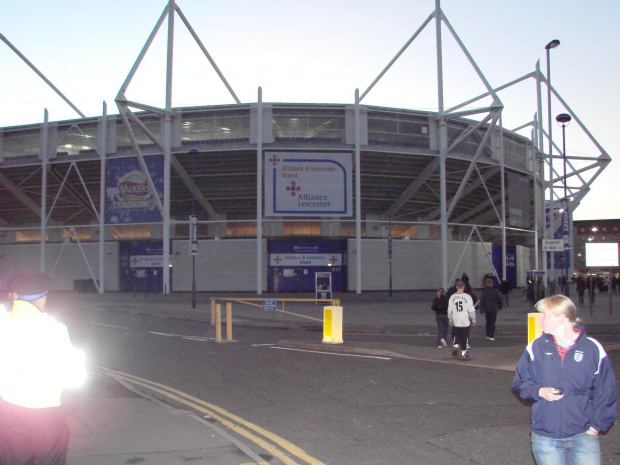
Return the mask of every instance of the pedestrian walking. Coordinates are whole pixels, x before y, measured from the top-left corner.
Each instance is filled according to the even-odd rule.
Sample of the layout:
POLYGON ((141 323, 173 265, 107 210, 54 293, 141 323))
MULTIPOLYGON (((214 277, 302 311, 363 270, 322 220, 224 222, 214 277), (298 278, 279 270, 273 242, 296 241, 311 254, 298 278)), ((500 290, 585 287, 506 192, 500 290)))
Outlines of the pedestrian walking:
POLYGON ((446 341, 449 324, 447 313, 448 311, 448 299, 444 293, 444 288, 439 288, 436 296, 433 300, 431 307, 431 309, 435 311, 436 317, 436 321, 438 330, 437 343, 438 348, 442 348, 448 346, 446 341))
POLYGON ((488 340, 495 341, 496 320, 497 314, 502 307, 501 295, 498 290, 493 287, 493 280, 488 278, 485 282, 485 289, 482 291, 480 299, 480 310, 485 315, 486 325, 486 336, 488 340))
POLYGON ((10 311, 0 317, 0 464, 23 465, 62 465, 66 463, 70 434, 67 421, 61 410, 61 395, 64 388, 81 384, 85 378, 84 355, 72 345, 66 327, 49 315, 44 313, 50 281, 47 275, 39 273, 16 276, 9 284, 9 299, 13 302, 10 311))
POLYGON ((579 274, 576 280, 576 288, 578 295, 578 300, 579 304, 584 304, 584 298, 586 286, 586 282, 584 278, 583 279, 583 275, 579 274))
POLYGON ((601 457, 598 433, 608 431, 615 422, 618 399, 618 392, 612 366, 605 351, 599 342, 588 336, 583 322, 577 318, 576 306, 567 296, 555 295, 537 302, 536 307, 542 314, 543 334, 528 345, 517 365, 512 387, 524 400, 533 401, 531 438, 532 452, 538 465, 601 465, 601 457))
POLYGON ((535 304, 536 300, 534 281, 534 278, 531 276, 527 276, 527 280, 525 292, 526 292, 526 298, 529 302, 529 306, 531 307, 535 304))
POLYGON ((545 284, 542 277, 540 276, 536 276, 534 287, 535 296, 535 300, 536 302, 544 298, 545 296, 545 284))
POLYGON ((450 297, 448 307, 448 317, 450 326, 454 329, 455 339, 453 343, 453 349, 452 356, 458 357, 460 348, 460 360, 469 360, 470 357, 468 353, 470 328, 476 324, 476 319, 474 303, 470 295, 465 292, 465 284, 461 279, 457 283, 457 292, 450 297))
POLYGON ((502 280, 498 288, 501 295, 502 303, 502 308, 507 308, 509 305, 509 295, 511 291, 512 293, 512 288, 508 282, 506 280, 502 280))

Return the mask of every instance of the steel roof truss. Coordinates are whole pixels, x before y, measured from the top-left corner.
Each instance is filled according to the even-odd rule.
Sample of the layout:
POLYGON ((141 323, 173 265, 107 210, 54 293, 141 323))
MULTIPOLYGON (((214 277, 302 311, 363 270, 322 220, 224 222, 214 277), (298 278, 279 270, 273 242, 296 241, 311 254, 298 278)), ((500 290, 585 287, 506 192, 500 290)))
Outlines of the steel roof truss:
MULTIPOLYGON (((60 195, 72 168, 74 168, 79 178, 86 195, 88 199, 88 203, 84 202, 80 197, 77 191, 74 190, 71 184, 67 184, 67 188, 71 191, 72 195, 82 203, 84 208, 87 208, 99 221, 99 212, 95 206, 92 198, 79 168, 75 162, 71 162, 66 174, 62 182, 53 205, 48 214, 48 221, 51 216, 52 211, 56 202, 56 199, 60 198, 60 195)), ((48 169, 51 174, 58 179, 60 175, 53 169, 53 165, 48 165, 48 169)))
POLYGON ((25 206, 34 214, 39 218, 41 218, 42 214, 40 206, 35 202, 25 193, 23 189, 19 187, 10 180, 7 176, 0 172, 0 183, 5 187, 25 206))
MULTIPOLYGON (((171 154, 171 165, 172 165, 186 187, 191 191, 193 183, 190 176, 174 154, 171 154)), ((155 145, 157 145, 162 152, 164 151, 163 145, 141 120, 131 111, 127 109, 127 115, 142 129, 149 139, 151 139, 155 145)), ((216 211, 207 199, 202 191, 196 186, 196 199, 205 211, 206 211, 214 217, 218 216, 216 211)), ((123 102, 123 104, 127 104, 129 102, 123 102)))
POLYGON ((162 217, 165 217, 162 201, 151 177, 145 162, 133 129, 130 124, 128 114, 133 115, 131 111, 127 107, 124 102, 116 100, 122 120, 126 127, 141 170, 144 175, 153 195, 154 200, 156 201, 156 205, 162 217))
POLYGON ((408 200, 421 188, 437 169, 439 165, 439 159, 435 158, 429 163, 419 175, 405 190, 393 204, 389 208, 386 212, 382 214, 383 219, 387 219, 391 211, 392 215, 399 211, 408 200))
POLYGON ((493 200, 493 198, 490 193, 483 177, 479 170, 478 166, 475 167, 475 168, 481 181, 483 187, 491 204, 499 222, 501 223, 503 220, 497 209, 493 200))
POLYGON ((502 110, 498 111, 493 111, 493 119, 491 123, 488 127, 482 140, 466 172, 456 193, 450 202, 447 212, 447 218, 449 218, 460 199, 472 173, 475 166, 490 135, 492 130, 495 126, 502 110))
MULTIPOLYGON (((462 195, 467 195, 472 191, 480 186, 480 178, 478 180, 469 184, 463 191, 462 195)), ((496 166, 486 172, 482 177, 482 179, 487 179, 496 174, 499 169, 499 166, 496 166)), ((437 206, 426 218, 425 216, 425 221, 430 221, 437 217, 441 213, 437 206)), ((451 199, 447 202, 449 203, 453 200, 451 199)))

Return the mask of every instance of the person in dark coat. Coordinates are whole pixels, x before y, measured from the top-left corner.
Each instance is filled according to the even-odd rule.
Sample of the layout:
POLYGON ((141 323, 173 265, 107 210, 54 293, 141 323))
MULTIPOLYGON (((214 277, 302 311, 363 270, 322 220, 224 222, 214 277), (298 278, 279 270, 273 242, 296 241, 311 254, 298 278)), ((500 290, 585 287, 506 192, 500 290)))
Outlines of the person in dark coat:
POLYGON ((457 290, 456 283, 458 283, 459 280, 458 277, 455 281, 455 284, 449 288, 448 289, 446 293, 446 296, 448 300, 457 290))
POLYGON ((437 295, 433 300, 431 308, 435 313, 438 330, 437 344, 438 348, 446 347, 447 343, 446 339, 449 325, 449 322, 447 314, 448 310, 448 299, 444 293, 444 288, 438 288, 437 295))
POLYGON ((586 286, 586 282, 582 275, 580 274, 579 274, 576 280, 576 288, 579 298, 579 304, 584 304, 584 298, 586 286))
MULTIPOLYGON (((531 436, 532 451, 537 464, 602 464, 598 434, 609 430, 615 423, 618 400, 618 390, 612 365, 602 345, 587 334, 585 325, 577 316, 576 305, 564 295, 555 295, 537 302, 536 307, 541 313, 542 334, 528 345, 517 364, 512 388, 522 399, 533 402, 531 436)), ((614 460, 610 458, 604 463, 610 463, 614 460)))
POLYGON ((495 341, 496 320, 498 311, 501 310, 502 306, 501 296, 498 290, 493 287, 493 280, 488 278, 485 282, 485 289, 482 291, 480 299, 480 311, 485 314, 486 324, 486 335, 488 340, 495 341))
POLYGON ((502 300, 502 308, 505 308, 509 306, 509 295, 511 291, 512 293, 512 289, 510 285, 506 280, 502 280, 500 284, 499 285, 498 289, 500 292, 502 300))

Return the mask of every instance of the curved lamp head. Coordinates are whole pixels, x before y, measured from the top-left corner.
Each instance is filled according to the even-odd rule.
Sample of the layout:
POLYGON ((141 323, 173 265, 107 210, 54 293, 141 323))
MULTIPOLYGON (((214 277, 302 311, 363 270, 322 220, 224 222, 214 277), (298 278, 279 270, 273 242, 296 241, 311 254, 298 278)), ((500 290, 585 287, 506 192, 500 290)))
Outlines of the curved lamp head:
POLYGON ((560 45, 560 41, 558 39, 554 39, 545 46, 545 49, 550 50, 550 49, 558 47, 560 45))
POLYGON ((558 115, 557 114, 556 119, 557 123, 562 125, 563 126, 569 124, 572 119, 572 118, 569 114, 563 113, 558 115))

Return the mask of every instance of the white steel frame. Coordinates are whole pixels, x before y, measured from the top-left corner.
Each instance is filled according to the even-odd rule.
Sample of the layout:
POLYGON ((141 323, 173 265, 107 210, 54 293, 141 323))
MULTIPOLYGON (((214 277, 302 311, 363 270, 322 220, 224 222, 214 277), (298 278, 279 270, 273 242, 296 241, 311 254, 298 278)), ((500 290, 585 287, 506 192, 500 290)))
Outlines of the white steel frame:
MULTIPOLYGON (((499 226, 502 232, 503 272, 505 277, 506 222, 502 112, 503 105, 497 93, 529 79, 535 79, 537 108, 532 120, 512 130, 514 132, 530 128, 532 144, 539 165, 532 168, 536 201, 534 225, 533 236, 535 264, 541 270, 540 231, 545 228, 545 208, 553 209, 553 204, 563 196, 564 180, 570 178, 573 184, 568 188, 569 212, 574 212, 594 181, 611 161, 610 157, 542 73, 538 61, 534 71, 496 88, 491 86, 441 9, 439 0, 435 0, 435 9, 365 91, 360 95, 359 89, 355 90, 354 103, 356 187, 356 293, 362 293, 361 268, 362 224, 360 172, 361 148, 360 104, 365 97, 434 18, 435 24, 438 93, 437 98, 438 154, 401 195, 395 199, 383 216, 394 215, 438 168, 440 175, 440 208, 426 217, 426 222, 438 225, 441 230, 441 280, 444 288, 448 286, 448 227, 458 224, 459 218, 451 218, 454 208, 472 186, 467 184, 475 172, 479 177, 475 184, 485 186, 485 178, 478 170, 477 163, 486 142, 494 130, 499 131, 500 154, 495 154, 502 177, 501 199, 488 197, 499 226), (547 88, 549 109, 551 95, 557 99, 578 126, 601 153, 591 156, 578 156, 566 155, 567 167, 571 170, 563 176, 553 168, 553 159, 562 155, 552 155, 554 146, 558 154, 562 153, 551 137, 551 115, 547 114, 549 120, 547 131, 543 128, 542 86, 547 88), (442 47, 442 26, 446 27, 488 91, 449 109, 444 109, 442 47), (484 127, 486 131, 454 197, 447 199, 446 178, 446 159, 468 135, 484 127), (451 118, 481 115, 480 122, 475 122, 452 144, 448 146, 447 123, 451 118), (471 104, 490 97, 492 101, 490 105, 476 110, 460 110, 471 104), (572 161, 589 162, 578 170, 572 161), (545 136, 549 141, 547 153, 544 148, 545 136), (547 169, 550 175, 545 179, 547 169)), ((174 25, 175 12, 179 16, 211 65, 237 104, 241 103, 185 16, 174 0, 169 0, 166 6, 119 91, 115 101, 143 172, 152 190, 158 208, 162 216, 164 253, 163 286, 164 293, 170 293, 169 255, 170 235, 170 171, 173 166, 186 185, 192 186, 191 178, 172 154, 171 144, 174 25), (168 19, 166 90, 165 109, 126 100, 125 94, 143 59, 165 19, 168 19), (132 127, 132 123, 141 129, 160 149, 164 155, 164 191, 162 199, 156 192, 132 127), (152 134, 133 112, 132 108, 158 114, 163 121, 161 140, 152 134)), ((48 132, 49 118, 45 109, 40 157, 43 169, 41 206, 35 205, 22 190, 0 174, 0 184, 12 191, 17 198, 40 216, 41 242, 41 271, 45 269, 45 233, 49 223, 49 214, 46 202, 47 168, 50 156, 58 147, 49 148, 48 132)), ((258 87, 257 188, 256 220, 257 228, 257 293, 262 294, 262 194, 263 104, 262 88, 258 87)), ((101 160, 101 191, 98 217, 100 232, 99 292, 104 292, 103 271, 105 184, 107 107, 104 102, 101 122, 103 130, 97 151, 101 160)), ((47 79, 18 49, 0 34, 0 38, 70 106, 84 119, 84 114, 47 79)), ((217 220, 217 214, 203 194, 197 191, 197 201, 217 220)), ((470 238, 480 227, 485 225, 467 224, 471 229, 470 238)), ((550 230, 554 230, 558 225, 551 224, 550 230)))

